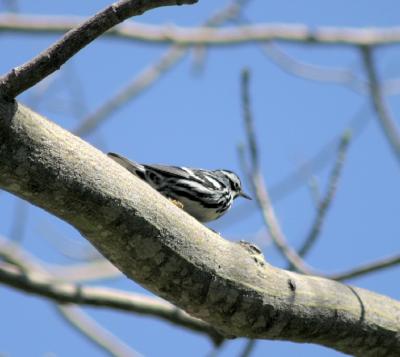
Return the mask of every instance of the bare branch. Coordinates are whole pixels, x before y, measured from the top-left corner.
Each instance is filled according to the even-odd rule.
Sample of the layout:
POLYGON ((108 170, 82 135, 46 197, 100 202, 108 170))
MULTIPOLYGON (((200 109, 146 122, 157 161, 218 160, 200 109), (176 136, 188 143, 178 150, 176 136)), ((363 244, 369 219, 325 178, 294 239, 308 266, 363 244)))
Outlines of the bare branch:
POLYGON ((310 177, 307 183, 308 188, 309 188, 311 199, 316 208, 318 208, 318 206, 321 200, 321 194, 319 184, 317 177, 313 174, 308 177, 310 177))
POLYGON ((255 132, 253 121, 253 117, 251 111, 250 99, 249 90, 249 82, 250 74, 248 69, 244 69, 242 72, 242 81, 241 85, 242 89, 242 97, 243 115, 248 145, 251 162, 252 166, 252 170, 259 172, 260 168, 258 152, 258 146, 256 141, 255 132))
POLYGON ((127 312, 154 316, 182 327, 185 327, 193 331, 205 333, 211 337, 214 341, 221 341, 221 336, 207 324, 202 321, 192 317, 174 306, 163 301, 135 294, 108 288, 81 285, 65 282, 58 282, 50 279, 46 276, 37 271, 27 270, 22 270, 7 263, 0 263, 0 281, 5 284, 26 292, 50 299, 57 303, 68 303, 84 305, 96 307, 106 307, 127 312))
POLYGON ((269 197, 269 195, 262 176, 259 165, 258 149, 256 141, 254 128, 250 105, 249 88, 249 72, 245 69, 242 73, 242 98, 246 133, 248 141, 251 162, 252 166, 250 170, 250 175, 249 179, 252 183, 253 189, 255 195, 266 225, 270 234, 272 240, 284 257, 294 266, 297 271, 307 274, 311 274, 312 270, 304 263, 302 259, 291 246, 287 243, 286 239, 281 230, 269 197))
POLYGON ((77 306, 73 305, 57 305, 57 309, 62 317, 70 324, 92 342, 110 355, 117 357, 138 357, 142 355, 133 350, 113 334, 98 323, 77 306))
MULTIPOLYGON (((300 269, 304 269, 300 266, 304 263, 301 258, 307 253, 314 243, 320 232, 325 216, 335 194, 338 180, 339 180, 350 140, 350 130, 342 136, 339 145, 337 159, 329 179, 328 189, 324 198, 319 206, 317 215, 307 239, 297 254, 286 242, 286 240, 278 235, 278 240, 276 240, 276 231, 280 231, 278 223, 274 223, 274 217, 268 217, 267 220, 273 221, 274 235, 270 233, 274 242, 281 250, 290 263, 288 269, 292 269, 294 266, 290 259, 297 260, 296 254, 299 257, 300 269), (290 251, 294 251, 294 257, 289 258, 290 251)), ((255 169, 251 174, 254 175, 259 170, 258 157, 258 152, 250 109, 248 90, 248 75, 245 71, 242 78, 243 98, 244 115, 246 123, 246 129, 250 144, 252 161, 255 169)), ((370 272, 375 271, 399 264, 399 257, 395 256, 352 269, 350 271, 328 276, 329 278, 340 281, 345 280, 366 274, 370 272)), ((260 193, 263 201, 262 182, 254 183, 258 188, 258 193, 256 192, 257 199, 260 200, 260 193)), ((267 214, 264 210, 268 209, 269 200, 262 203, 263 216, 267 214)), ((306 266, 306 274, 310 271, 306 266)), ((319 271, 317 275, 323 275, 319 271)))
POLYGON ((97 110, 83 119, 74 131, 75 134, 82 137, 87 135, 100 125, 105 119, 119 108, 125 103, 141 94, 153 84, 161 75, 166 73, 170 68, 183 58, 187 51, 184 47, 173 46, 173 47, 169 49, 154 63, 148 66, 143 70, 126 86, 120 89, 118 93, 100 106, 97 110))
MULTIPOLYGON (((280 40, 269 34, 268 38, 271 42, 265 43, 265 40, 260 41, 267 56, 284 70, 294 75, 317 81, 327 81, 345 85, 358 92, 365 92, 366 84, 350 70, 345 68, 329 68, 300 62, 290 57, 276 44, 271 40, 280 40)), ((52 34, 56 33, 63 34, 76 27, 88 19, 83 17, 71 16, 59 16, 53 15, 49 16, 13 14, 2 14, 0 18, 0 32, 7 32, 37 34, 52 34)), ((160 35, 159 42, 177 43, 173 37, 167 39, 163 35, 166 31, 166 27, 141 24, 137 23, 125 23, 117 26, 104 33, 104 37, 112 37, 118 39, 148 42, 150 37, 152 42, 156 41, 156 34, 160 35)), ((351 34, 357 33, 357 39, 364 37, 368 33, 377 40, 377 44, 384 42, 390 44, 385 32, 391 32, 391 28, 381 29, 356 29, 349 29, 351 34)), ((232 19, 240 10, 241 3, 246 2, 237 0, 213 17, 215 21, 220 23, 232 19)), ((399 79, 385 81, 382 85, 383 92, 388 95, 398 93, 399 89, 399 79)), ((291 28, 293 24, 270 24, 271 33, 276 32, 272 29, 275 25, 279 33, 284 26, 291 28)), ((197 50, 211 44, 185 44, 180 43, 178 47, 196 46, 197 50)), ((393 44, 399 43, 400 35, 392 37, 393 44)), ((322 32, 327 31, 338 32, 333 28, 322 28, 322 32)), ((293 37, 293 41, 305 42, 304 38, 293 37)), ((187 29, 175 28, 175 29, 186 33, 187 29)), ((355 47, 360 45, 359 40, 354 43, 355 47)), ((171 26, 168 26, 167 30, 171 32, 171 26)), ((244 38, 242 44, 248 43, 244 38)), ((214 26, 210 22, 207 26, 214 26)), ((266 25, 252 25, 256 27, 266 25)), ((306 24, 299 27, 305 28, 306 24)), ((191 29, 194 33, 197 29, 191 29)), ((314 32, 320 32, 316 28, 314 32)), ((317 41, 315 43, 325 43, 317 41)))
MULTIPOLYGON (((328 68, 299 62, 293 59, 275 44, 271 42, 265 44, 263 39, 262 43, 263 48, 268 57, 285 70, 295 75, 313 80, 334 82, 345 85, 356 91, 364 92, 365 84, 348 69, 328 68)), ((34 34, 64 33, 80 25, 87 18, 74 16, 59 16, 53 15, 49 16, 4 14, 0 16, 0 31, 11 32, 20 32, 34 34)), ((189 33, 188 29, 148 25, 132 23, 117 26, 106 32, 105 36, 138 41, 156 41, 155 36, 159 35, 159 41, 174 43, 181 47, 194 46, 201 48, 211 44, 184 44, 176 40, 174 35, 165 38, 165 33, 175 32, 189 33)), ((213 17, 213 22, 222 23, 235 17, 246 1, 235 1, 213 17)), ((385 32, 392 29, 360 29, 348 29, 351 34, 358 33, 358 37, 365 37, 368 32, 372 37, 381 39, 377 41, 387 41, 385 32)), ((398 91, 397 80, 384 85, 384 91, 390 94, 398 91)), ((292 28, 292 24, 271 24, 267 26, 272 28, 276 26, 279 33, 285 27, 292 28)), ((337 34, 339 29, 329 28, 322 28, 321 32, 330 31, 337 34)), ((246 25, 249 27, 262 27, 267 25, 246 25)), ((400 35, 394 38, 394 44, 398 42, 400 35)), ((355 41, 354 46, 360 46, 359 41, 355 41)), ((214 26, 211 22, 205 26, 214 26)), ((190 29, 194 32, 199 29, 190 29)), ((275 39, 267 37, 270 41, 275 39)), ((316 33, 321 31, 315 29, 316 33)), ((306 24, 300 27, 305 28, 306 24)))
POLYGON ((342 137, 342 140, 340 141, 336 161, 329 178, 328 188, 326 193, 323 199, 319 202, 317 213, 308 236, 299 250, 298 254, 303 257, 307 254, 317 239, 320 233, 327 213, 335 195, 337 187, 338 182, 340 178, 345 158, 349 144, 350 140, 350 132, 346 132, 342 137))
POLYGON ((240 357, 250 357, 251 353, 253 352, 255 347, 256 347, 257 341, 253 339, 249 339, 251 340, 246 341, 245 347, 244 348, 240 355, 240 357))
POLYGON ((15 207, 15 211, 11 228, 10 234, 10 238, 16 242, 21 243, 24 237, 26 229, 28 214, 28 204, 24 201, 16 198, 15 207))
POLYGON ((398 161, 400 161, 400 136, 398 127, 388 107, 385 102, 380 85, 376 68, 372 54, 372 48, 365 46, 360 48, 365 68, 369 81, 370 95, 372 103, 377 115, 377 117, 385 135, 398 161))
POLYGON ((222 340, 222 336, 206 323, 189 315, 176 307, 162 300, 109 288, 88 286, 75 284, 64 281, 60 281, 57 277, 52 275, 39 264, 36 260, 21 248, 14 244, 2 241, 0 247, 0 256, 13 265, 0 263, 0 282, 18 289, 50 299, 58 303, 68 303, 100 307, 106 307, 129 312, 157 317, 174 324, 198 332, 206 334, 213 340, 215 344, 219 344, 222 340))
MULTIPOLYGON (((78 127, 74 131, 75 134, 82 137, 87 135, 100 125, 104 120, 124 104, 142 93, 152 85, 164 74, 181 60, 187 52, 188 49, 180 45, 173 45, 164 52, 156 62, 151 64, 144 69, 126 86, 120 89, 118 93, 99 107, 99 108, 82 120, 78 127)), ((236 0, 229 4, 212 16, 205 22, 204 26, 217 26, 230 19, 234 18, 241 11, 241 6, 236 0)))
MULTIPOLYGON (((393 45, 400 43, 400 27, 376 28, 311 27, 304 24, 278 23, 246 25, 236 27, 220 29, 206 28, 187 28, 168 25, 160 26, 137 24, 125 24, 109 31, 105 35, 131 40, 160 43, 171 43, 183 46, 195 46, 199 45, 208 46, 235 45, 252 42, 281 41, 298 43, 332 45, 361 46, 393 45)), ((0 20, 0 30, 5 31, 39 33, 63 33, 77 26, 86 19, 78 17, 69 17, 22 15, 1 15, 0 20)), ((171 5, 179 2, 167 1, 152 1, 158 6, 171 5)))
POLYGON ((353 268, 348 271, 336 274, 332 274, 327 277, 338 281, 342 281, 352 279, 369 273, 374 272, 394 266, 400 264, 400 254, 379 260, 353 268))
MULTIPOLYGON (((160 194, 88 144, 18 103, 0 102, 0 187, 21 197, 67 221, 82 233, 105 256, 127 276, 213 326, 226 335, 287 340, 322 344, 350 354, 366 356, 396 355, 400 349, 399 321, 400 317, 400 302, 366 290, 349 286, 327 279, 298 274, 272 267, 254 249, 248 249, 243 245, 227 241, 172 204, 160 194)), ((69 292, 57 286, 61 293, 69 292)), ((21 273, 14 269, 10 274, 21 273)))
POLYGON ((64 265, 51 264, 45 263, 30 254, 20 246, 0 235, 0 258, 6 261, 18 266, 23 270, 32 270, 39 271, 45 275, 51 273, 51 280, 59 282, 72 282, 76 283, 89 281, 120 278, 123 274, 105 258, 100 259, 87 263, 75 264, 66 266, 64 265))
POLYGON ((153 0, 144 2, 139 0, 120 0, 106 8, 87 20, 78 27, 65 34, 62 38, 47 49, 31 60, 20 66, 14 68, 8 73, 0 78, 0 97, 11 100, 21 93, 34 85, 50 74, 59 69, 63 64, 80 50, 109 29, 130 17, 142 14, 146 11, 158 7, 171 5, 192 4, 198 0, 153 0))
MULTIPOLYGON (((291 172, 274 184, 272 184, 269 190, 271 199, 274 202, 281 200, 299 188, 304 186, 307 182, 308 177, 305 177, 304 172, 309 171, 318 172, 325 168, 334 156, 336 151, 337 145, 340 140, 342 134, 336 134, 331 140, 326 143, 309 159, 291 171, 291 172)), ((363 132, 369 122, 370 116, 367 106, 362 106, 352 118, 347 122, 346 127, 351 131, 353 142, 363 132)), ((237 209, 233 210, 230 214, 230 219, 228 220, 217 222, 216 226, 220 227, 228 224, 231 226, 237 222, 239 222, 251 215, 257 210, 255 206, 243 206, 238 205, 237 209)), ((247 175, 248 170, 246 169, 244 171, 247 175)), ((245 168, 246 164, 241 166, 245 168)))
POLYGON ((121 272, 107 260, 104 258, 87 263, 75 264, 66 266, 64 265, 48 264, 41 261, 38 258, 31 255, 20 246, 5 238, 0 235, 0 258, 15 265, 19 266, 23 269, 37 270, 44 274, 51 272, 51 277, 53 281, 73 282, 77 283, 78 282, 101 280, 113 278, 118 278, 122 276, 121 272))
POLYGON ((278 45, 272 42, 269 42, 261 45, 262 50, 268 58, 286 72, 295 76, 314 81, 335 83, 343 85, 357 92, 366 93, 366 83, 356 76, 354 72, 347 68, 340 68, 326 67, 302 62, 293 58, 289 55, 278 45))

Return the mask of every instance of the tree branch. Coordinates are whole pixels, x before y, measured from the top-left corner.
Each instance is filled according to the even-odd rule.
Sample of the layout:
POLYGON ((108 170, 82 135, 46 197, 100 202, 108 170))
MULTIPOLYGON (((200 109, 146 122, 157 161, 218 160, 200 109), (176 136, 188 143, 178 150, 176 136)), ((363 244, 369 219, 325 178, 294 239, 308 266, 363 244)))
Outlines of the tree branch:
POLYGON ((400 254, 398 254, 393 256, 385 258, 353 268, 347 271, 336 274, 329 275, 329 278, 334 280, 341 281, 352 279, 369 273, 377 271, 394 266, 400 264, 400 254))
MULTIPOLYGON (((136 352, 110 332, 88 316, 81 308, 75 305, 67 305, 54 304, 57 310, 67 323, 74 328, 95 345, 111 356, 120 357, 129 357, 140 356, 136 352)), ((34 271, 47 275, 46 270, 41 267, 37 260, 33 260, 31 256, 23 250, 18 241, 14 243, 16 237, 11 237, 12 241, 7 241, 0 236, 0 258, 16 266, 25 271, 34 271)), ((18 203, 22 202, 24 206, 28 206, 27 202, 18 199, 18 203)), ((1 263, 0 268, 1 271, 1 263)))
POLYGON ((10 286, 29 293, 45 297, 58 303, 68 303, 100 307, 108 307, 118 310, 157 317, 181 327, 185 327, 193 331, 205 333, 217 344, 222 341, 222 336, 206 323, 198 319, 194 318, 172 305, 165 302, 143 296, 107 288, 79 285, 66 282, 58 282, 50 279, 46 276, 36 271, 26 270, 25 271, 6 263, 0 263, 0 281, 10 286))
POLYGON ((74 131, 74 134, 83 137, 94 131, 108 117, 125 103, 141 94, 152 85, 165 73, 174 65, 182 59, 187 52, 185 48, 180 46, 173 46, 168 49, 158 58, 156 62, 149 65, 145 68, 126 85, 122 88, 113 96, 108 100, 103 103, 92 113, 91 113, 82 119, 74 131))
MULTIPOLYGON (((279 180, 269 188, 271 199, 274 202, 280 201, 296 190, 307 184, 308 177, 305 177, 304 172, 310 171, 314 172, 318 172, 325 168, 331 161, 337 149, 337 145, 340 140, 342 133, 336 135, 324 145, 306 161, 279 180)), ((366 106, 362 106, 348 121, 345 127, 352 132, 352 141, 357 139, 366 128, 369 122, 369 111, 366 106)), ((256 206, 238 205, 237 209, 231 212, 229 220, 215 222, 218 228, 228 225, 231 226, 254 214, 256 210, 256 206)))
POLYGON ((54 301, 59 304, 65 303, 112 308, 118 310, 157 317, 181 327, 208 335, 216 345, 222 342, 222 336, 205 322, 191 316, 174 306, 164 301, 141 295, 114 289, 82 285, 60 280, 58 276, 52 275, 31 256, 15 244, 1 240, 0 251, 0 257, 11 264, 0 263, 0 282, 31 294, 38 295, 54 301))
POLYGON ((21 93, 34 85, 50 74, 57 70, 69 59, 80 50, 109 29, 130 17, 143 14, 146 11, 158 7, 171 5, 190 4, 197 2, 197 0, 153 0, 149 1, 133 0, 119 0, 90 18, 74 29, 68 32, 57 42, 31 60, 20 66, 14 68, 8 73, 0 78, 0 97, 11 100, 21 93))
POLYGON ((322 229, 323 224, 327 213, 335 195, 339 178, 340 178, 345 158, 350 140, 351 132, 347 132, 343 135, 339 145, 338 152, 335 164, 331 172, 329 179, 327 192, 321 201, 319 202, 317 212, 309 233, 307 237, 298 251, 298 253, 302 258, 306 255, 314 244, 318 237, 322 229))
MULTIPOLYGON (((105 35, 130 40, 161 43, 172 43, 184 46, 193 46, 197 45, 208 46, 234 45, 251 42, 264 42, 273 40, 299 43, 333 45, 360 46, 394 45, 400 43, 400 27, 379 28, 323 27, 310 27, 304 24, 278 23, 265 24, 245 25, 229 28, 220 29, 206 28, 192 28, 172 26, 159 26, 139 24, 125 24, 107 32, 105 35)), ((40 33, 63 33, 78 26, 85 18, 79 17, 20 15, 9 14, 0 16, 0 31, 40 33)), ((179 2, 155 1, 159 3, 176 4, 179 2)), ((166 4, 155 5, 162 6, 166 4)))
POLYGON ((366 83, 357 77, 357 75, 349 68, 340 68, 317 65, 303 62, 292 57, 288 54, 277 44, 271 41, 266 43, 261 44, 261 48, 268 59, 274 63, 285 72, 298 77, 314 81, 335 83, 345 86, 358 93, 365 93, 366 89, 366 83))
POLYGON ((138 353, 131 348, 109 331, 99 324, 87 314, 82 311, 79 307, 72 305, 57 305, 57 310, 62 317, 66 321, 77 330, 85 337, 108 354, 115 357, 142 357, 142 355, 138 353))
POLYGON ((363 61, 369 82, 370 96, 373 107, 377 115, 377 118, 390 145, 398 161, 400 161, 400 134, 396 123, 391 114, 390 110, 386 104, 379 81, 377 71, 373 57, 372 51, 374 50, 369 47, 365 46, 360 48, 363 61))
POLYGON ((244 120, 251 166, 248 173, 250 181, 264 220, 270 235, 273 242, 281 253, 296 270, 305 274, 312 274, 312 271, 292 247, 288 243, 281 229, 273 208, 264 180, 260 171, 258 151, 258 147, 255 136, 255 132, 250 105, 249 86, 249 74, 248 70, 243 70, 241 87, 242 89, 242 103, 244 115, 244 120))
POLYGON ((351 354, 367 356, 385 355, 394 356, 400 352, 400 303, 387 297, 326 279, 301 275, 272 267, 256 252, 242 245, 227 241, 172 204, 149 186, 122 168, 93 147, 18 103, 0 103, 0 187, 25 199, 70 223, 125 275, 192 314, 206 321, 227 335, 318 343, 351 354))
MULTIPOLYGON (((74 131, 75 134, 82 137, 87 135, 100 125, 108 117, 125 103, 142 93, 152 85, 173 66, 183 59, 189 48, 178 45, 172 45, 159 57, 155 63, 152 63, 145 68, 126 85, 122 88, 112 97, 93 112, 84 118, 82 120, 74 131)), ((202 26, 217 26, 228 20, 237 16, 241 9, 241 4, 238 4, 237 1, 233 1, 208 19, 202 26)))

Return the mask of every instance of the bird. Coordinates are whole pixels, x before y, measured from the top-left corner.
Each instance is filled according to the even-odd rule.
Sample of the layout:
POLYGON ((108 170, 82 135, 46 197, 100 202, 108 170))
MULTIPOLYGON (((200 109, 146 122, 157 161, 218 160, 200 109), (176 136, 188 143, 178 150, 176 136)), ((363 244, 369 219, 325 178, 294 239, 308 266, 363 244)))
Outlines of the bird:
POLYGON ((220 169, 216 170, 210 170, 173 166, 153 164, 140 164, 115 153, 109 152, 107 156, 144 181, 160 193, 199 221, 204 223, 218 219, 230 209, 235 198, 240 197, 251 200, 251 197, 242 190, 242 185, 239 177, 232 171, 220 169))

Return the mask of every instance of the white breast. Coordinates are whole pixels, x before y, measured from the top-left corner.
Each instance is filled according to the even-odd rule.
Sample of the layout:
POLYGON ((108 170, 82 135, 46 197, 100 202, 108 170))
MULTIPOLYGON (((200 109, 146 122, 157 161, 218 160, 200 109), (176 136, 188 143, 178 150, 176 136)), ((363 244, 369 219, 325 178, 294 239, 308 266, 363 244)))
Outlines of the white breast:
POLYGON ((200 204, 196 202, 187 199, 183 197, 180 197, 179 200, 183 205, 183 208, 186 212, 194 217, 201 222, 208 222, 216 219, 222 215, 220 212, 216 212, 216 209, 212 208, 206 208, 204 207, 200 204))

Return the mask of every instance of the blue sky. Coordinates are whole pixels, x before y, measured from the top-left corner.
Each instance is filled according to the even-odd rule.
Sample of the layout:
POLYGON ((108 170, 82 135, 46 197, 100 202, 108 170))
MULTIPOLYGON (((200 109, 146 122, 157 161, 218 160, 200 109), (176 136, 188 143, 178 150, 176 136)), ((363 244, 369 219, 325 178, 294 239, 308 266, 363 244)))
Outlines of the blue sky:
MULTIPOLYGON (((194 167, 231 169, 243 176, 237 154, 237 145, 245 142, 240 97, 240 72, 245 66, 251 70, 251 98, 261 157, 262 170, 268 187, 272 187, 321 150, 325 145, 341 135, 356 115, 366 121, 361 132, 354 135, 334 202, 329 212, 320 238, 307 261, 321 271, 336 272, 400 251, 399 198, 400 167, 392 153, 365 96, 337 84, 305 80, 286 73, 263 54, 257 44, 209 49, 201 71, 195 70, 193 53, 189 53, 153 86, 112 114, 107 121, 86 139, 101 150, 118 152, 140 162, 173 164, 194 167)), ((92 112, 134 78, 143 68, 156 61, 169 46, 99 39, 80 52, 51 78, 50 89, 38 103, 33 99, 41 87, 34 88, 18 98, 65 128, 73 130, 83 116, 92 112)), ((1 286, 0 313, 8 328, 0 335, 0 356, 33 356, 104 355, 63 321, 50 302, 1 286)), ((255 23, 277 22, 302 23, 311 26, 398 26, 399 4, 395 1, 279 1, 253 0, 244 11, 245 18, 255 23)), ((104 309, 84 308, 89 314, 145 356, 206 356, 213 348, 206 338, 153 319, 104 309)), ((54 240, 79 250, 85 241, 71 227, 38 208, 27 206, 28 215, 23 242, 24 247, 45 261, 60 264, 70 264, 76 262, 55 250, 54 240)), ((262 220, 253 203, 238 200, 230 213, 211 226, 230 240, 255 240, 263 248, 267 261, 284 268, 285 263, 270 243, 263 229, 262 220), (242 219, 242 211, 251 212, 242 219)), ((298 189, 274 202, 277 215, 289 241, 298 248, 307 233, 316 211, 307 184, 301 184, 298 189)), ((351 69, 360 76, 364 76, 360 55, 355 49, 332 46, 281 44, 281 48, 294 58, 312 64, 351 69)), ((29 59, 57 39, 58 35, 27 35, 3 33, 0 40, 2 51, 0 69, 3 73, 29 59)), ((200 0, 198 5, 158 9, 141 16, 137 21, 156 24, 198 25, 228 2, 200 0)), ((18 9, 23 13, 89 16, 110 3, 106 1, 86 2, 20 0, 18 9)), ((341 356, 338 352, 320 346, 272 341, 259 341, 252 356, 276 355, 341 356)), ((399 299, 398 275, 400 271, 398 267, 351 281, 356 285, 399 299)), ((380 76, 385 79, 400 77, 400 52, 398 46, 378 48, 376 55, 380 76)), ((9 237, 12 233, 15 212, 20 203, 14 196, 0 192, 0 234, 9 237)), ((325 159, 323 169, 312 173, 318 181, 322 192, 326 189, 327 177, 336 157, 331 149, 325 159)), ((245 343, 242 338, 226 343, 219 356, 237 356, 245 343)), ((109 286, 149 294, 141 287, 125 279, 104 282, 109 286)), ((391 96, 388 100, 395 118, 400 116, 398 96, 391 96)), ((0 10, 6 7, 0 1, 0 10)))

